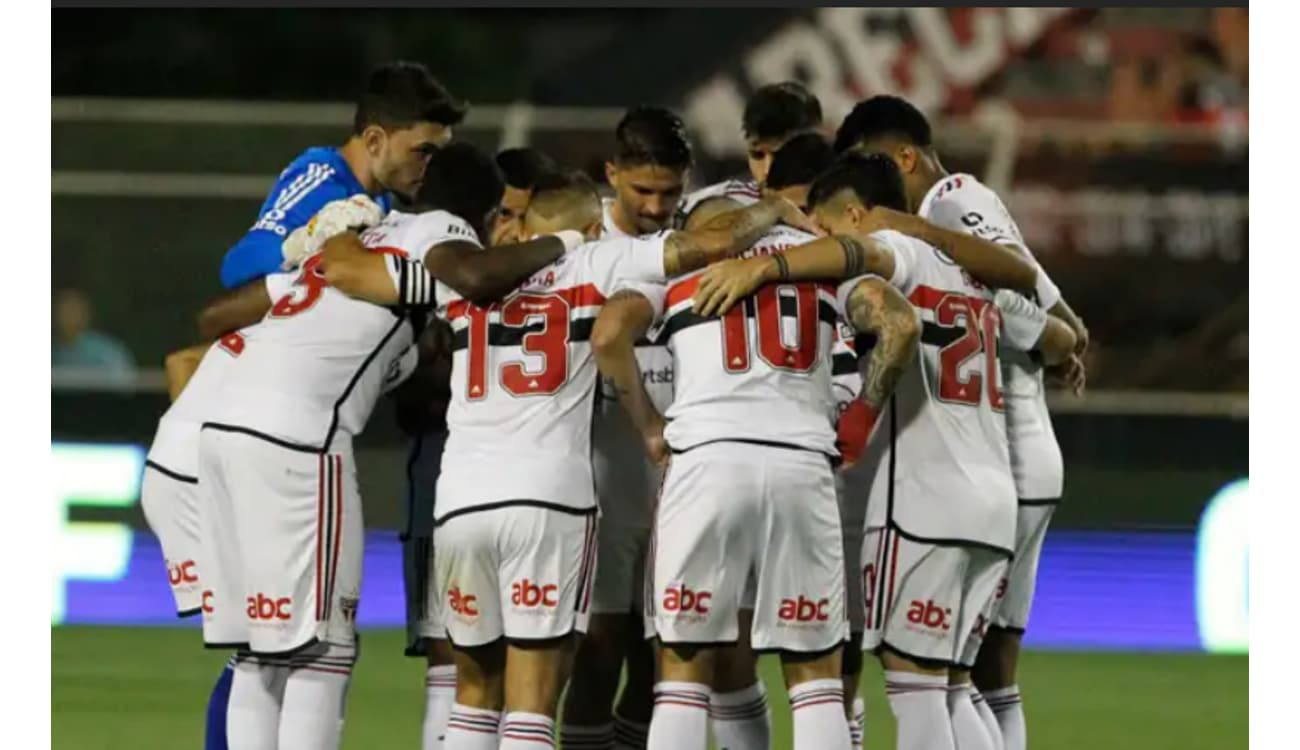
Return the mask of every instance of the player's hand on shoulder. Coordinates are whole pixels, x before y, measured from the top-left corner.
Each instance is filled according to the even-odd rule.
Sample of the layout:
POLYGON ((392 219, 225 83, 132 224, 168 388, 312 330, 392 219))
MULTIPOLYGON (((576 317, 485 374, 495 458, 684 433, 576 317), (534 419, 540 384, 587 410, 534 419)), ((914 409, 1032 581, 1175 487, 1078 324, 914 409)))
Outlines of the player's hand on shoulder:
POLYGON ((1081 396, 1086 388, 1086 367, 1082 358, 1077 353, 1071 355, 1066 361, 1046 371, 1052 384, 1069 389, 1076 396, 1081 396))
POLYGON ((794 203, 786 198, 779 196, 771 196, 764 199, 776 208, 780 222, 791 227, 807 232, 815 236, 825 236, 824 230, 818 225, 794 203))
POLYGON ((330 238, 346 231, 367 228, 383 221, 383 209, 367 195, 359 194, 327 203, 308 223, 292 232, 282 245, 283 267, 287 270, 298 266, 304 260, 319 251, 324 242, 330 238))
POLYGON ((764 265, 770 261, 768 255, 745 259, 727 259, 709 266, 699 278, 697 289, 693 297, 693 306, 696 313, 704 316, 724 314, 740 300, 752 294, 764 281, 764 265))

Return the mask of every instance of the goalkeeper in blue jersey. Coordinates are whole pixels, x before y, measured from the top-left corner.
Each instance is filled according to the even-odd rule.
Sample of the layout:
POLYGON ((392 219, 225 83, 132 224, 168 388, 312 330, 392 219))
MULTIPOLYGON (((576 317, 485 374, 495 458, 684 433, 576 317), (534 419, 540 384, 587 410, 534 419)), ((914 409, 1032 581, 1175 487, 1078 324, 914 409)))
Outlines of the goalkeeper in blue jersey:
MULTIPOLYGON (((372 71, 357 104, 350 137, 340 146, 309 147, 283 170, 261 208, 256 222, 225 254, 220 271, 221 283, 229 289, 256 281, 270 273, 294 267, 308 254, 307 223, 327 203, 359 194, 371 195, 386 212, 394 195, 404 198, 413 197, 420 186, 430 154, 451 139, 453 127, 462 121, 467 109, 421 64, 392 61, 372 71)), ((207 716, 205 750, 226 750, 226 719, 234 660, 225 667, 210 697, 207 716)))

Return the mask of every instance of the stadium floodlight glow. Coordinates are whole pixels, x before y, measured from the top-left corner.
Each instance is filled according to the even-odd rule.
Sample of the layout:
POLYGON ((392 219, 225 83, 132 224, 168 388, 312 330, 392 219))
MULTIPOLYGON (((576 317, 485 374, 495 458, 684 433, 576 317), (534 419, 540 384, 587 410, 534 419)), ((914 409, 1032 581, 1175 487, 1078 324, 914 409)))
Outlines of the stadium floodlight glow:
POLYGON ((127 524, 102 522, 69 522, 69 509, 74 506, 112 507, 125 508, 134 505, 139 497, 145 452, 139 445, 53 443, 54 499, 53 507, 56 542, 56 554, 53 581, 52 624, 62 623, 66 610, 66 585, 68 580, 117 581, 126 575, 133 539, 133 531, 127 524))
POLYGON ((1202 515, 1198 531, 1196 562, 1196 597, 1198 625, 1202 647, 1211 653, 1247 653, 1249 640, 1248 515, 1248 479, 1240 479, 1226 485, 1211 499, 1202 515))

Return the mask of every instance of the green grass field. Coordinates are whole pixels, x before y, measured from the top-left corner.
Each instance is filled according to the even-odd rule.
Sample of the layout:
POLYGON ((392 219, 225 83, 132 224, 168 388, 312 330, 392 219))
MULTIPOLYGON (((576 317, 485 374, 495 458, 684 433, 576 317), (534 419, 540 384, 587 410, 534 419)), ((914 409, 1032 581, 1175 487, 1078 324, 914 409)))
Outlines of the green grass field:
MULTIPOLYGON (((1160 750, 1233 750, 1247 747, 1247 658, 1190 654, 1031 653, 1025 655, 1021 678, 1033 750, 1074 750, 1085 748, 1160 750)), ((166 750, 201 747, 202 723, 208 692, 226 654, 203 651, 193 630, 61 627, 52 630, 52 737, 55 750, 166 750)), ((396 631, 371 631, 363 634, 363 652, 350 695, 344 747, 353 750, 378 748, 418 750, 423 698, 423 672, 420 662, 400 656, 403 635, 396 631)), ((863 693, 868 699, 868 748, 893 747, 893 720, 883 696, 878 668, 868 667, 863 693)), ((773 709, 775 749, 789 748, 789 714, 775 661, 763 665, 773 709)))

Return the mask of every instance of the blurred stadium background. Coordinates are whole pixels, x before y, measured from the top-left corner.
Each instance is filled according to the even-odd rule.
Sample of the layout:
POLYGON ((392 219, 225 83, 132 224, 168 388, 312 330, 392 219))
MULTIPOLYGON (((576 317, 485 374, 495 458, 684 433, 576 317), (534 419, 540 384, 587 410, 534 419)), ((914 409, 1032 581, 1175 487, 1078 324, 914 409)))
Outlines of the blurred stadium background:
MULTIPOLYGON (((1003 194, 1031 246, 1092 330, 1088 395, 1055 398, 1055 425, 1067 461, 1067 491, 1047 544, 1028 645, 1033 648, 1022 683, 1037 747, 1238 747, 1245 744, 1246 659, 1202 655, 1247 652, 1247 11, 1243 9, 839 9, 808 10, 420 10, 344 11, 53 10, 52 268, 55 322, 113 339, 131 358, 110 371, 52 369, 52 419, 57 488, 52 507, 59 543, 53 587, 55 747, 164 747, 178 732, 197 738, 202 705, 216 662, 172 616, 159 553, 138 509, 143 454, 166 400, 159 368, 164 352, 195 339, 194 312, 219 289, 217 272, 223 251, 249 226, 276 173, 306 146, 342 143, 351 117, 351 96, 371 64, 396 57, 420 60, 475 107, 457 136, 491 148, 531 144, 597 175, 622 108, 640 102, 668 104, 684 114, 696 140, 698 185, 745 171, 739 124, 745 94, 764 82, 799 78, 820 96, 831 128, 858 98, 884 91, 903 94, 932 113, 947 168, 974 173, 1003 194)), ((412 746, 418 729, 420 670, 396 657, 402 610, 398 531, 402 511, 405 451, 389 407, 381 406, 358 447, 370 540, 360 623, 375 630, 352 702, 348 747, 412 746)), ((872 741, 884 741, 888 710, 873 703, 872 741)))

